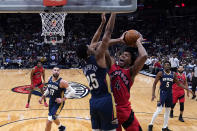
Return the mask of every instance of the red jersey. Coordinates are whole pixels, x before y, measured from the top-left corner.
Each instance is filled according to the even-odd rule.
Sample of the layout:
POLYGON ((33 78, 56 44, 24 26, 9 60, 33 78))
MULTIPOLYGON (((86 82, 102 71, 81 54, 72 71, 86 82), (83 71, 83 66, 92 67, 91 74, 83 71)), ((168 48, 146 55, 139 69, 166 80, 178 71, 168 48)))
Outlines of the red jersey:
MULTIPOLYGON (((181 84, 184 84, 186 80, 186 77, 184 73, 181 74, 177 73, 176 73, 178 80, 181 84)), ((175 83, 176 84, 173 84, 172 88, 174 89, 172 90, 177 90, 178 91, 183 90, 184 92, 184 89, 180 87, 175 83)))
POLYGON ((43 67, 38 68, 36 65, 34 68, 33 81, 42 81, 41 77, 44 70, 43 67))
POLYGON ((111 81, 112 89, 116 104, 117 104, 117 107, 127 107, 131 108, 129 100, 130 96, 130 89, 133 83, 133 81, 131 79, 130 69, 124 69, 119 66, 115 64, 113 64, 109 71, 109 73, 111 81))

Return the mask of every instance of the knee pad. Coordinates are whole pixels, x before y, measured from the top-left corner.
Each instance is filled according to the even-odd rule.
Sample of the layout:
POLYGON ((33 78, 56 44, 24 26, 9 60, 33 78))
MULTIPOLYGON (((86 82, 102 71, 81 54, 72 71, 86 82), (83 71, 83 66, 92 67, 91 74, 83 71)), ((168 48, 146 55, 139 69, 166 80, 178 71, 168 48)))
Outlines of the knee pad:
POLYGON ((48 116, 48 120, 51 121, 53 121, 52 116, 48 116))
POLYGON ((55 115, 51 115, 53 116, 48 116, 48 120, 51 121, 56 120, 58 117, 55 115))
POLYGON ((180 111, 184 111, 184 103, 180 103, 180 111))

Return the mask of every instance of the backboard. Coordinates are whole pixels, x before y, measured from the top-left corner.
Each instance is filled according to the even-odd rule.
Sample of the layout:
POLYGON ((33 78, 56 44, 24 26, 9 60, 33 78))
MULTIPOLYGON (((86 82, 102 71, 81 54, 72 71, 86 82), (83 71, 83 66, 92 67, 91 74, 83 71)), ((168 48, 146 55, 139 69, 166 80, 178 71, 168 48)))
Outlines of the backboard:
MULTIPOLYGON (((47 7, 43 6, 43 1, 41 0, 0 0, 0 13, 39 13, 45 10, 61 11, 69 13, 91 13, 110 12, 119 12, 117 13, 131 12, 135 11, 137 8, 137 0, 67 0, 67 4, 61 7, 47 7)), ((53 1, 55 0, 50 0, 53 1)))

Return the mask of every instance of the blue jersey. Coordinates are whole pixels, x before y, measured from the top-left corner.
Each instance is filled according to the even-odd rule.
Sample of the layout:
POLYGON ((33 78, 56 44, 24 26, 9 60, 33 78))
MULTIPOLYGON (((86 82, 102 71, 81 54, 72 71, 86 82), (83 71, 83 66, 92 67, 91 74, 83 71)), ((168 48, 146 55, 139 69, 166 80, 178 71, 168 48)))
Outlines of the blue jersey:
POLYGON ((83 68, 83 72, 87 78, 89 85, 91 91, 92 97, 97 97, 102 96, 106 94, 109 94, 111 91, 111 85, 109 76, 107 72, 107 70, 108 69, 99 67, 94 56, 90 56, 87 61, 86 66, 83 68))
POLYGON ((174 79, 174 74, 175 73, 171 72, 168 74, 164 72, 164 69, 162 72, 162 77, 160 79, 160 84, 161 82, 160 89, 160 90, 165 91, 173 92, 172 91, 172 87, 174 79))
POLYGON ((48 86, 47 87, 49 91, 50 101, 51 102, 55 102, 56 98, 63 98, 64 96, 65 90, 67 89, 63 88, 60 88, 60 82, 62 78, 59 78, 57 81, 53 82, 52 80, 52 76, 51 76, 48 82, 48 86))
POLYGON ((83 69, 83 72, 87 78, 91 92, 92 96, 90 100, 90 113, 91 117, 92 129, 110 130, 115 129, 118 127, 117 120, 117 116, 114 98, 112 93, 111 91, 111 87, 110 78, 107 72, 108 71, 107 68, 103 68, 99 67, 96 61, 95 56, 91 56, 89 57, 88 57, 86 65, 83 69))

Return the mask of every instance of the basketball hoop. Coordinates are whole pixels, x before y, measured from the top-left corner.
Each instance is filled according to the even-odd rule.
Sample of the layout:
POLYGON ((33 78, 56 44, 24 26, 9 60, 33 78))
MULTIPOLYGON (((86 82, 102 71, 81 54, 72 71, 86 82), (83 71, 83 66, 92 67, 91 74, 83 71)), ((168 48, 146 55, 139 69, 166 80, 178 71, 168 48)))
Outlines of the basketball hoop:
POLYGON ((67 13, 61 12, 57 12, 53 13, 55 12, 50 13, 52 12, 46 13, 47 12, 44 12, 40 13, 40 14, 42 21, 42 32, 41 36, 44 36, 44 42, 47 43, 53 43, 51 44, 56 45, 56 43, 63 43, 63 36, 65 36, 64 25, 65 18, 67 14, 67 13), (60 38, 57 38, 58 37, 60 38))

